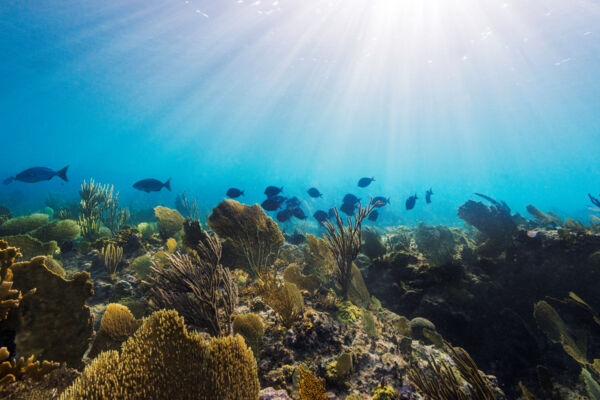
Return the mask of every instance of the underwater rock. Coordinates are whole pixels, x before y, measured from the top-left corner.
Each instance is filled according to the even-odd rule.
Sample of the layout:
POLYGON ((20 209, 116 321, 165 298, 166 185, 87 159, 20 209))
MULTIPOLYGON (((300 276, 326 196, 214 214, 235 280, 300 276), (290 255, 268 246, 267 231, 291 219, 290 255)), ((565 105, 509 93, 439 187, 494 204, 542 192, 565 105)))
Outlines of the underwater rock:
POLYGON ((267 388, 262 389, 259 394, 259 400, 292 400, 289 396, 286 390, 282 389, 277 390, 271 387, 267 387, 267 388))
POLYGON ((74 240, 80 236, 80 228, 76 221, 68 219, 55 221, 40 227, 30 233, 31 236, 38 239, 43 242, 54 241, 60 244, 74 240))
POLYGON ((510 245, 512 235, 516 233, 517 227, 510 214, 510 210, 506 207, 495 204, 489 207, 482 203, 469 200, 457 209, 459 217, 482 233, 487 236, 488 241, 481 246, 479 250, 485 250, 494 254, 504 249, 510 245))
POLYGON ((411 337, 414 339, 423 341, 427 339, 422 331, 425 329, 432 331, 436 331, 435 325, 429 320, 425 318, 420 317, 416 317, 409 321, 409 325, 411 333, 411 337))
POLYGON ((214 209, 207 222, 208 226, 223 239, 223 264, 230 267, 243 267, 253 274, 255 270, 260 270, 272 264, 275 260, 277 252, 284 242, 284 239, 277 224, 265 213, 259 205, 248 206, 230 199, 221 201, 214 209))
POLYGON ((123 298, 132 296, 134 292, 134 289, 131 283, 126 280, 120 280, 112 286, 110 297, 110 301, 117 301, 123 298))
POLYGON ((69 366, 77 368, 83 365, 81 358, 87 349, 93 333, 93 319, 85 302, 93 293, 92 284, 88 279, 90 275, 86 272, 75 273, 71 280, 67 280, 49 270, 44 264, 44 257, 36 257, 30 261, 15 263, 12 267, 15 288, 23 292, 35 289, 35 295, 26 296, 18 310, 18 322, 16 339, 17 351, 23 355, 34 355, 39 359, 51 360, 61 362, 66 362, 69 366))
POLYGON ((241 336, 214 338, 207 342, 197 334, 186 330, 184 320, 174 311, 161 310, 154 313, 144 320, 140 328, 123 344, 120 352, 110 351, 102 353, 87 366, 81 376, 61 395, 60 400, 119 398, 125 400, 163 399, 180 400, 215 400, 254 400, 258 399, 260 389, 257 374, 256 362, 251 350, 246 346, 241 336))
POLYGON ((180 231, 183 229, 184 217, 176 210, 161 206, 157 206, 154 210, 157 221, 158 219, 157 225, 160 236, 165 240, 176 235, 180 231))
POLYGON ((31 259, 37 256, 46 255, 52 256, 57 251, 58 247, 57 243, 54 241, 44 243, 28 235, 17 235, 13 236, 6 236, 0 238, 5 241, 10 245, 19 248, 23 259, 31 259))
POLYGON ((371 259, 374 259, 383 256, 387 251, 387 250, 381 239, 381 237, 376 231, 367 228, 362 231, 362 241, 361 252, 371 259))
POLYGON ((49 220, 49 216, 46 214, 38 213, 25 216, 9 219, 0 226, 0 236, 8 236, 26 234, 44 225, 48 224, 49 220))
POLYGON ((421 222, 414 231, 414 238, 419 250, 424 254, 429 264, 434 267, 452 263, 460 251, 465 247, 470 245, 469 241, 461 231, 443 226, 433 226, 427 225, 421 222))

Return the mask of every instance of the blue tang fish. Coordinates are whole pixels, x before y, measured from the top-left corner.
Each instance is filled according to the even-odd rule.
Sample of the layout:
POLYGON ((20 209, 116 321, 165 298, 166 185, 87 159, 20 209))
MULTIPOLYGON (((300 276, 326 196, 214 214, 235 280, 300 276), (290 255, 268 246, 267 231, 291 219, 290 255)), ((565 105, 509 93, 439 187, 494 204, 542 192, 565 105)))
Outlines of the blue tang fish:
POLYGON ((3 183, 5 184, 9 184, 16 180, 21 182, 32 183, 49 180, 56 176, 60 177, 63 181, 68 182, 66 174, 68 167, 67 166, 57 172, 46 167, 35 167, 27 169, 19 173, 15 176, 5 179, 3 183))
POLYGON ((156 179, 147 179, 141 180, 137 182, 133 185, 134 188, 147 193, 160 191, 163 187, 170 191, 171 191, 170 183, 171 181, 171 177, 165 182, 163 183, 156 179))

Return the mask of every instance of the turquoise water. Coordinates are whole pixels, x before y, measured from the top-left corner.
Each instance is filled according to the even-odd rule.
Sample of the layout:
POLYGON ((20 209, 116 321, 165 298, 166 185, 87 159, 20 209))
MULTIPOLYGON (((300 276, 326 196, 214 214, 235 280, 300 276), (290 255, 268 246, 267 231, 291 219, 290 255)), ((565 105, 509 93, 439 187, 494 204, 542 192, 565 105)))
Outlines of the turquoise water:
POLYGON ((459 224, 455 209, 477 191, 505 201, 522 214, 527 203, 587 222, 588 193, 600 193, 598 162, 600 143, 600 4, 596 1, 391 0, 277 1, 52 1, 1 1, 0 6, 0 108, 3 149, 0 164, 1 179, 33 166, 46 166, 57 170, 69 164, 69 182, 14 183, 0 186, 0 202, 18 213, 42 208, 49 193, 76 200, 81 180, 90 178, 115 185, 125 205, 142 208, 162 204, 173 206, 175 195, 185 190, 199 201, 204 215, 222 199, 229 186, 246 190, 245 203, 261 202, 265 185, 283 186, 286 194, 302 197, 307 212, 340 204, 344 193, 391 197, 393 203, 382 212, 380 224, 411 224, 417 222, 459 224), (141 193, 131 186, 144 177, 164 180, 171 176, 173 192, 141 193), (404 200, 416 192, 421 199, 413 211, 405 211, 404 200), (314 185, 325 194, 322 200, 310 200, 304 191, 314 185), (374 176, 377 180, 365 190, 355 185, 362 176, 374 176), (433 204, 424 205, 424 192, 433 187, 433 204))

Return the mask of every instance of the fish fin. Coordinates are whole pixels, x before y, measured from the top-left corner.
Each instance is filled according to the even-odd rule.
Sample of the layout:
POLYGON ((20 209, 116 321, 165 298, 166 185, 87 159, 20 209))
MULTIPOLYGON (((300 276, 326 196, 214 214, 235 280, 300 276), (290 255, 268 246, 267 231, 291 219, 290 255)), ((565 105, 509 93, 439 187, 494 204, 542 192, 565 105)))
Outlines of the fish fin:
POLYGON ((14 177, 10 177, 6 179, 3 182, 3 184, 8 184, 12 183, 15 179, 14 177))
POLYGON ((68 164, 67 166, 57 172, 56 173, 55 175, 61 178, 63 181, 68 182, 68 179, 66 175, 67 171, 69 167, 68 164))
POLYGON ((170 184, 171 182, 171 178, 169 178, 164 184, 163 186, 170 192, 171 192, 171 188, 170 184))

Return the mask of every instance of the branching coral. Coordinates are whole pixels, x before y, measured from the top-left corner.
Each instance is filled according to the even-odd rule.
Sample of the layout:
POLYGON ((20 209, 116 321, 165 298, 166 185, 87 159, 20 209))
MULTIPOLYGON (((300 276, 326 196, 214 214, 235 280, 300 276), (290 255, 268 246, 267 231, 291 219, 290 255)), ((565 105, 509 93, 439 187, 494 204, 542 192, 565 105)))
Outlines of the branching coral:
POLYGON ((459 347, 452 347, 449 343, 444 342, 454 365, 444 360, 438 360, 432 355, 427 356, 427 370, 420 369, 415 363, 409 363, 408 374, 411 380, 421 392, 433 400, 495 400, 496 396, 489 382, 482 376, 475 363, 466 351, 459 347))
POLYGON ((150 279, 151 288, 150 293, 155 307, 160 308, 175 309, 181 313, 189 324, 208 329, 210 333, 216 336, 229 334, 231 330, 231 317, 238 298, 237 286, 232 277, 231 272, 220 264, 222 249, 218 236, 205 233, 206 237, 204 241, 199 242, 196 253, 189 255, 177 253, 173 255, 166 254, 168 264, 163 267, 155 262, 151 268, 152 272, 150 279))
POLYGON ((244 267, 251 273, 259 273, 274 263, 284 239, 276 223, 269 217, 265 213, 259 205, 247 206, 233 200, 224 200, 214 209, 208 220, 208 226, 225 240, 223 244, 225 257, 224 263, 229 266, 244 267))
POLYGON ((91 178, 89 183, 84 180, 79 191, 80 197, 80 215, 78 219, 78 223, 81 229, 81 234, 88 240, 94 240, 99 236, 102 223, 114 234, 128 221, 130 214, 127 209, 121 209, 118 203, 118 192, 115 193, 112 185, 104 185, 97 183, 91 178))
POLYGON ((183 193, 176 196, 175 205, 177 210, 184 216, 193 220, 198 220, 200 217, 200 213, 197 201, 193 198, 190 199, 185 191, 183 193))
POLYGON ((259 274, 260 281, 257 284, 257 293, 262 297, 266 304, 270 306, 280 317, 284 326, 290 327, 296 322, 302 319, 304 308, 304 301, 302 295, 297 287, 294 283, 286 282, 282 283, 278 280, 276 271, 273 267, 259 274))
POLYGON ((341 294, 344 300, 348 300, 350 288, 353 277, 353 261, 357 257, 361 247, 361 243, 362 221, 368 216, 375 206, 371 200, 366 207, 359 206, 353 218, 347 216, 346 227, 336 208, 334 208, 334 220, 335 224, 329 220, 321 223, 326 230, 327 235, 326 237, 329 247, 335 258, 337 267, 335 276, 337 281, 341 288, 341 294))
POLYGON ((220 338, 214 338, 209 342, 204 341, 199 335, 187 332, 183 319, 174 311, 161 310, 156 312, 146 319, 136 333, 124 343, 120 352, 112 351, 101 353, 91 364, 86 367, 82 375, 61 395, 60 400, 86 399, 90 400, 111 399, 134 400, 153 399, 192 400, 257 400, 259 389, 256 361, 240 336, 220 338))
POLYGON ((117 268, 121 261, 123 254, 123 248, 109 242, 103 248, 101 253, 101 257, 108 272, 112 275, 116 274, 117 268))

